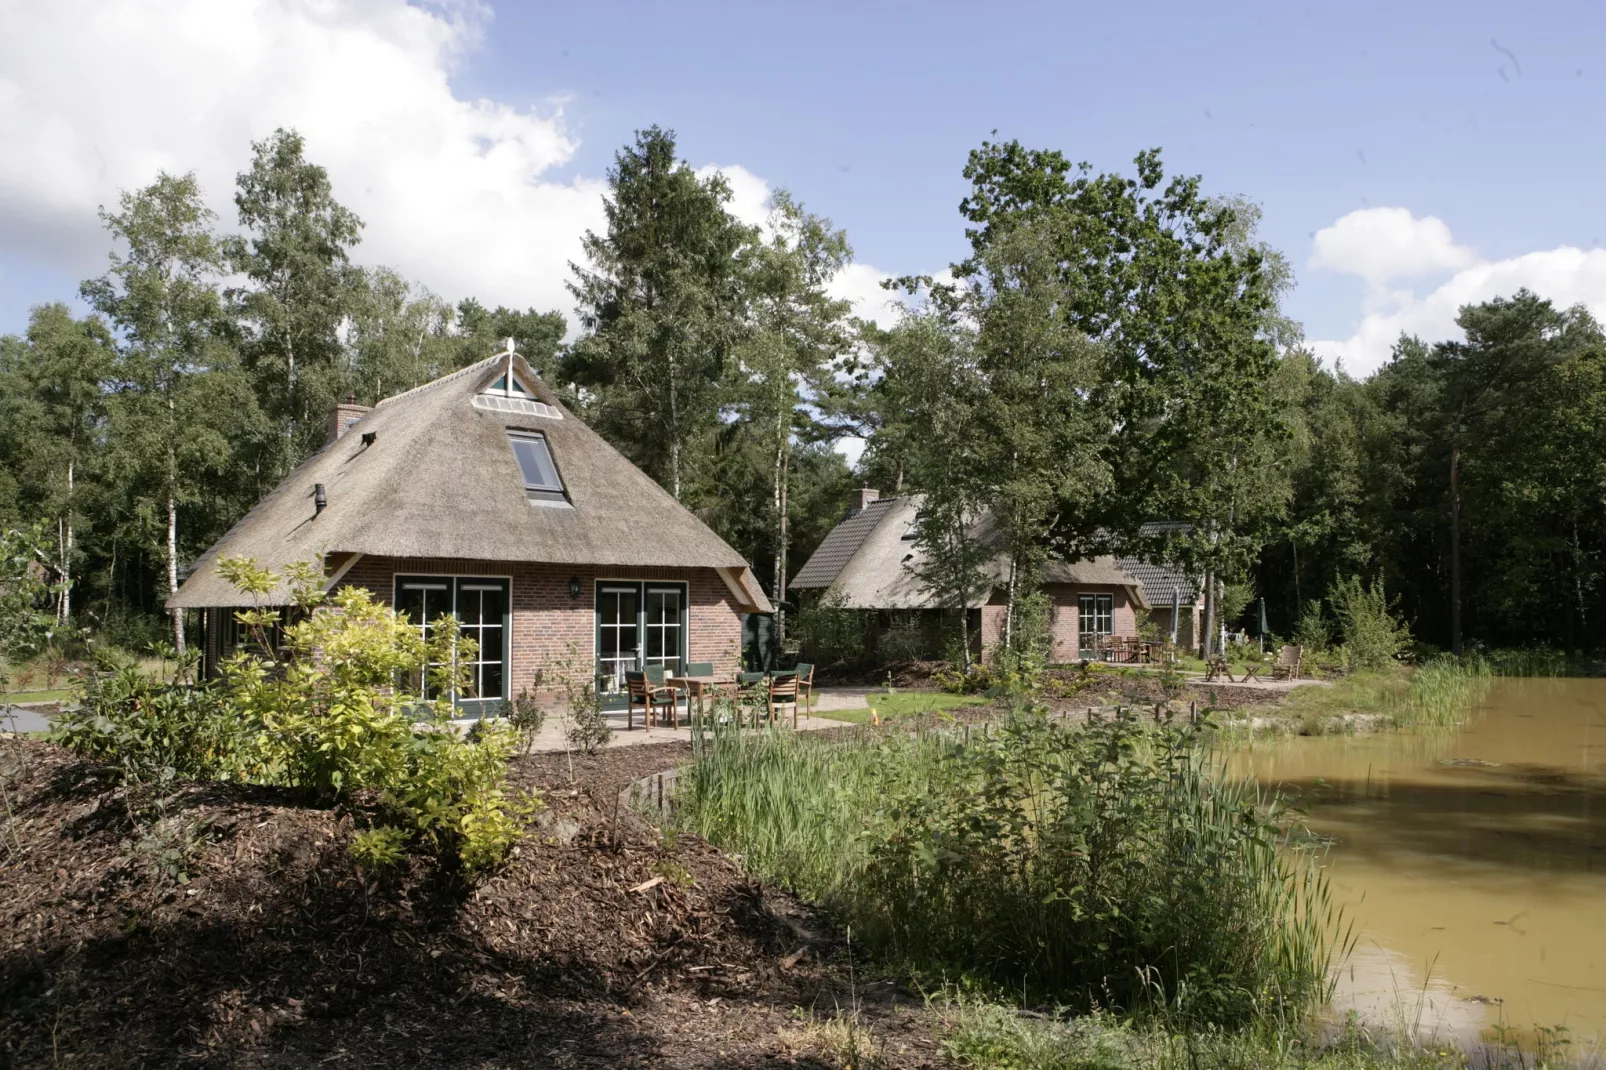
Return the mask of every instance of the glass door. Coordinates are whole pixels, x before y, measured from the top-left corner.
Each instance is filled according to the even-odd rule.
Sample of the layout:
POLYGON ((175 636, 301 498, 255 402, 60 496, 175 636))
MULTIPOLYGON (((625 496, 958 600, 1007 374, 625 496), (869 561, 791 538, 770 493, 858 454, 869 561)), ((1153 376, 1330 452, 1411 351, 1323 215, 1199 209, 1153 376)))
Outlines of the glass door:
POLYGON ((599 694, 616 694, 624 691, 624 672, 636 670, 638 665, 641 594, 639 585, 605 585, 599 587, 597 599, 597 665, 599 694))
POLYGON ((476 647, 474 660, 467 662, 468 693, 460 697, 458 704, 481 716, 494 712, 505 696, 506 661, 509 603, 506 581, 458 579, 456 609, 462 638, 474 640, 476 647))
POLYGON ((624 706, 625 673, 650 666, 662 668, 666 674, 680 673, 686 657, 688 592, 685 583, 599 581, 596 590, 596 667, 599 691, 609 709, 624 706))
MULTIPOLYGON (((394 606, 397 612, 406 614, 409 622, 427 642, 433 634, 434 621, 452 612, 452 584, 449 578, 397 577, 394 606)), ((407 674, 405 685, 409 692, 426 701, 433 701, 439 697, 439 690, 429 678, 429 670, 437 667, 432 664, 417 669, 407 674)))
POLYGON ((1096 660, 1099 656, 1099 642, 1102 637, 1113 634, 1113 594, 1081 594, 1079 598, 1079 655, 1082 660, 1096 660))

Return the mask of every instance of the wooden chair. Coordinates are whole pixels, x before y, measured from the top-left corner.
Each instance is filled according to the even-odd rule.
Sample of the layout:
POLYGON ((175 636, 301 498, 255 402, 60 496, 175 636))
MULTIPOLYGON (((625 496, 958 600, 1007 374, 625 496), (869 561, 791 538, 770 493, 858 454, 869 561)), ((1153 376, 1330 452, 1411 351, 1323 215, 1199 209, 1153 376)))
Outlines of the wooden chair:
POLYGON ((802 698, 804 703, 804 711, 806 715, 812 715, 813 686, 814 663, 798 663, 795 669, 799 694, 802 698))
MULTIPOLYGON (((627 688, 627 730, 633 728, 633 709, 639 703, 644 709, 644 727, 651 728, 654 710, 665 711, 672 727, 678 727, 678 693, 675 689, 661 686, 662 675, 660 669, 660 685, 656 686, 651 683, 646 672, 626 672, 625 676, 627 688)), ((665 719, 661 711, 660 721, 665 719)))
POLYGON ((798 707, 799 675, 795 672, 776 674, 769 679, 767 689, 767 714, 769 723, 774 724, 777 706, 792 705, 792 727, 797 728, 798 707))
POLYGON ((714 675, 714 668, 713 663, 687 663, 685 666, 681 675, 688 676, 710 676, 714 675))
POLYGON ((1301 675, 1303 650, 1301 646, 1286 645, 1281 648, 1277 661, 1272 665, 1272 673, 1273 679, 1298 679, 1301 675))

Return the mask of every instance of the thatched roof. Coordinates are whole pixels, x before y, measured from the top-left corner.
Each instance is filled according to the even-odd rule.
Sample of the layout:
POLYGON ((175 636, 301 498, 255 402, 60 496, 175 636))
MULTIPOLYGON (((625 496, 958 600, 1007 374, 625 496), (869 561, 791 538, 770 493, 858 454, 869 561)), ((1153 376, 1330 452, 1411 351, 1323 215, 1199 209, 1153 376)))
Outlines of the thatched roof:
MULTIPOLYGON (((836 526, 790 584, 793 589, 826 589, 847 608, 898 610, 936 608, 938 599, 921 578, 926 555, 912 538, 914 522, 922 504, 919 495, 878 500, 836 526), (822 552, 827 555, 823 564, 815 565, 822 552)), ((1069 562, 1054 560, 1043 565, 1043 583, 1125 587, 1135 605, 1147 607, 1142 585, 1111 556, 1069 562)), ((992 516, 985 513, 976 523, 971 535, 984 545, 1001 546, 1002 540, 992 516)), ((1007 583, 1008 558, 1000 551, 987 566, 996 586, 1007 583)), ((985 604, 991 592, 982 593, 971 602, 971 608, 985 604)))
POLYGON ((478 396, 507 370, 507 354, 476 363, 426 385, 385 400, 295 470, 198 561, 168 605, 185 608, 239 604, 240 596, 214 573, 218 557, 245 555, 270 568, 322 554, 357 553, 367 555, 635 567, 707 567, 719 569, 733 592, 745 592, 744 608, 765 613, 772 609, 740 555, 657 484, 567 410, 520 356, 511 357, 516 373, 540 402, 478 396), (506 436, 509 428, 544 434, 571 503, 529 501, 522 473, 506 436), (317 483, 326 487, 327 507, 317 514, 313 500, 317 483))

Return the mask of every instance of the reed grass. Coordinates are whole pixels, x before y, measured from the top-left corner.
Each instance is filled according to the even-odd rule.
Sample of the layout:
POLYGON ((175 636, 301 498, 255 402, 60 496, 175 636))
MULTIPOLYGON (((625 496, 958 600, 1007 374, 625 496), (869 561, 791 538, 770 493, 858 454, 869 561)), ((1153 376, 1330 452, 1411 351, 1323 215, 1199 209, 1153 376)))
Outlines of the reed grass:
POLYGON ((1229 1024, 1302 1013, 1327 998, 1329 962, 1342 947, 1324 875, 1310 854, 1281 849, 1281 807, 1252 784, 1207 764, 1187 729, 1124 718, 1082 728, 1019 712, 995 728, 962 726, 864 735, 837 744, 783 732, 747 734, 720 727, 696 740, 693 764, 679 778, 678 822, 742 858, 745 867, 826 906, 887 960, 928 976, 962 976, 1078 1006, 1158 1011, 1183 1019, 1229 1024))

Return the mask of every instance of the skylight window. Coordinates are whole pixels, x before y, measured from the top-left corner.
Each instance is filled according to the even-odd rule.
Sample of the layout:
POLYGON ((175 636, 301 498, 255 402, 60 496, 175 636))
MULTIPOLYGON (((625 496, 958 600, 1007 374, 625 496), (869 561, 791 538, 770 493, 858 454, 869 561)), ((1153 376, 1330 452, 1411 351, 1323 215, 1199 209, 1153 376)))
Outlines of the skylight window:
POLYGON ((544 435, 533 433, 508 430, 507 436, 523 476, 527 497, 533 502, 567 502, 565 490, 544 435))

